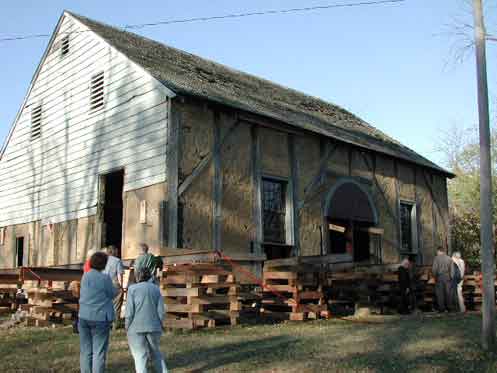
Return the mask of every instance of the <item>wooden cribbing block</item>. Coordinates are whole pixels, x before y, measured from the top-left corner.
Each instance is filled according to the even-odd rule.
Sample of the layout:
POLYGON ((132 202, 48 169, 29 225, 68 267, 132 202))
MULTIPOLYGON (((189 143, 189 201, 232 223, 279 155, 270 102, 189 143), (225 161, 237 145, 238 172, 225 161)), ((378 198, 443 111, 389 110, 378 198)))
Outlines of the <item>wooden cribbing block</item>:
POLYGON ((264 272, 263 274, 263 278, 264 280, 273 279, 281 279, 296 280, 298 276, 297 273, 293 272, 274 272, 270 271, 268 272, 264 272))
POLYGON ((201 294, 201 290, 203 289, 196 288, 168 288, 164 289, 164 295, 167 296, 198 296, 201 294))

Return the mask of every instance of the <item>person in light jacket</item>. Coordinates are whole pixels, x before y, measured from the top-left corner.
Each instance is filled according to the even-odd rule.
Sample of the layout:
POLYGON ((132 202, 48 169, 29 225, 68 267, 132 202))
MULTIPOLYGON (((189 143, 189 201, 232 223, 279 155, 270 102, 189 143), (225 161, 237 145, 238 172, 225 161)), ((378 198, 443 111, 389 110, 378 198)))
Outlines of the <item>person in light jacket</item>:
POLYGON ((460 252, 457 251, 452 254, 452 258, 454 265, 452 268, 451 274, 452 278, 454 284, 453 284, 455 292, 455 297, 457 301, 459 311, 463 313, 466 312, 466 308, 464 302, 463 290, 463 286, 465 271, 465 263, 461 256, 460 252), (456 266, 457 266, 458 273, 456 273, 456 266))
POLYGON ((148 356, 151 357, 154 368, 157 373, 167 373, 167 368, 163 356, 160 350, 160 339, 163 329, 162 325, 165 314, 165 308, 163 299, 158 286, 149 281, 152 275, 148 269, 144 268, 135 273, 136 284, 131 285, 128 290, 125 314, 125 325, 127 332, 128 342, 135 364, 135 369, 137 373, 146 373, 148 368, 146 368, 148 356))
POLYGON ((90 257, 90 271, 84 274, 81 281, 80 297, 79 302, 79 318, 78 329, 80 337, 80 367, 82 373, 99 373, 104 372, 109 340, 109 334, 112 323, 115 317, 113 303, 113 299, 116 294, 111 278, 102 272, 106 265, 108 257, 104 252, 97 252, 90 257))

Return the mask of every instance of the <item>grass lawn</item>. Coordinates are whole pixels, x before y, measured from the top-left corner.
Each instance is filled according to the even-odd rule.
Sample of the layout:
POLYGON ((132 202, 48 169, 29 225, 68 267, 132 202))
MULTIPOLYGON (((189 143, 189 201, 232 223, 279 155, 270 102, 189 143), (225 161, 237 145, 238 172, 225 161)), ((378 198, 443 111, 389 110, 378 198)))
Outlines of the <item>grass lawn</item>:
MULTIPOLYGON (((479 346, 480 318, 474 315, 464 317, 449 315, 444 317, 433 317, 423 316, 400 320, 396 319, 374 324, 356 323, 338 320, 319 321, 302 323, 297 322, 271 325, 243 326, 191 332, 165 333, 162 338, 162 346, 170 372, 177 372, 337 372, 497 372, 497 354, 482 353, 479 346)), ((79 347, 78 338, 69 328, 47 329, 18 328, 0 331, 0 372, 79 372, 79 347)), ((133 372, 133 364, 123 331, 112 334, 108 362, 108 372, 133 372)))

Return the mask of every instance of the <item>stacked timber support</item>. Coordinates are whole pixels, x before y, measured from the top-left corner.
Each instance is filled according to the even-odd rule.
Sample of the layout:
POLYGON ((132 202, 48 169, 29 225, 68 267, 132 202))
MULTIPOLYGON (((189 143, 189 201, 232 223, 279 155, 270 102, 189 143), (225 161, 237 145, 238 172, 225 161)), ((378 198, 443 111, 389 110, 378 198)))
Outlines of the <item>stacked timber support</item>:
POLYGON ((304 320, 322 318, 328 318, 329 314, 322 287, 321 279, 322 274, 318 267, 291 263, 284 260, 274 260, 272 261, 266 261, 263 273, 263 294, 261 315, 275 319, 304 320))
POLYGON ((25 321, 27 326, 46 326, 55 324, 70 325, 76 317, 78 309, 78 299, 75 295, 74 291, 70 289, 70 282, 60 281, 32 281, 28 280, 24 282, 23 287, 28 297, 28 303, 20 307, 29 313, 25 321))
POLYGON ((10 313, 16 310, 18 303, 16 299, 17 287, 16 285, 12 285, 8 284, 4 285, 0 284, 0 316, 10 313))
POLYGON ((163 295, 167 311, 166 328, 194 329, 228 324, 233 325, 238 324, 242 305, 239 298, 240 286, 236 281, 235 276, 230 268, 217 264, 207 263, 209 264, 190 264, 166 266, 161 279, 161 291, 163 295))

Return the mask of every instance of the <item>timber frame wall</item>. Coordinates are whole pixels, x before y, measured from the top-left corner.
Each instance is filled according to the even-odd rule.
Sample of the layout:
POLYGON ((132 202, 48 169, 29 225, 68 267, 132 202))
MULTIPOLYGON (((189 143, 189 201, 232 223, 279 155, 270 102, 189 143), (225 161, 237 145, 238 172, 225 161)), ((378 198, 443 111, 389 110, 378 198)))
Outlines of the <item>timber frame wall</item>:
POLYGON ((329 253, 327 237, 322 234, 327 228, 323 211, 330 190, 339 183, 354 182, 367 192, 375 206, 378 217, 378 227, 384 229, 382 262, 395 264, 400 258, 400 204, 402 200, 416 205, 415 250, 423 264, 431 263, 436 247, 450 245, 446 176, 417 165, 306 132, 234 109, 228 108, 190 97, 177 97, 172 100, 168 164, 168 201, 169 221, 176 220, 169 228, 168 247, 183 247, 195 250, 220 250, 232 255, 262 255, 263 229, 262 224, 261 185, 264 176, 287 181, 287 207, 291 212, 287 220, 287 243, 293 246, 293 254, 307 256, 329 253))

